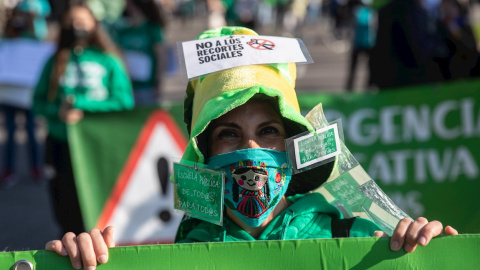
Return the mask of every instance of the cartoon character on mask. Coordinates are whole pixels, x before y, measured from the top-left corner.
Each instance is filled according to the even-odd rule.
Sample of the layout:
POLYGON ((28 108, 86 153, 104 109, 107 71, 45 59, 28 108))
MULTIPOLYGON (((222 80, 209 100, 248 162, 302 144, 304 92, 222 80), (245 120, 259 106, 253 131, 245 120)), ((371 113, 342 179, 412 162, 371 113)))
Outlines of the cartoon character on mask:
POLYGON ((291 178, 291 168, 287 166, 286 153, 267 149, 245 149, 212 157, 207 163, 215 169, 221 169, 226 173, 225 196, 224 201, 226 206, 247 225, 253 227, 257 227, 261 225, 285 193, 289 182, 291 178))
MULTIPOLYGON (((234 181, 232 188, 232 194, 234 202, 238 202, 240 197, 240 201, 237 205, 236 209, 241 213, 250 218, 257 218, 267 210, 270 202, 268 179, 268 173, 265 169, 257 167, 252 167, 248 166, 248 167, 239 168, 232 171, 232 177, 234 181), (239 192, 239 188, 243 189, 239 192)), ((252 161, 247 161, 247 163, 252 163, 252 161)))

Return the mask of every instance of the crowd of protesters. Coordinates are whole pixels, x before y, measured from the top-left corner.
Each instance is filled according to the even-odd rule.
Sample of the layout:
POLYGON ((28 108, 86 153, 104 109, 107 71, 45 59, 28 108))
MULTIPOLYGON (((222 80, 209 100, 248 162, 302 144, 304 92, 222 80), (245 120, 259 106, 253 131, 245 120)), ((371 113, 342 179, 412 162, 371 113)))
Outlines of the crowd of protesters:
POLYGON ((475 77, 479 75, 479 53, 476 40, 470 18, 469 1, 453 0, 391 0, 380 8, 376 9, 372 7, 372 2, 368 0, 362 0, 353 8, 354 12, 353 22, 354 36, 352 44, 351 57, 346 86, 346 90, 352 90, 355 71, 359 55, 364 54, 368 60, 369 77, 364 87, 384 90, 415 85, 433 83, 475 77))

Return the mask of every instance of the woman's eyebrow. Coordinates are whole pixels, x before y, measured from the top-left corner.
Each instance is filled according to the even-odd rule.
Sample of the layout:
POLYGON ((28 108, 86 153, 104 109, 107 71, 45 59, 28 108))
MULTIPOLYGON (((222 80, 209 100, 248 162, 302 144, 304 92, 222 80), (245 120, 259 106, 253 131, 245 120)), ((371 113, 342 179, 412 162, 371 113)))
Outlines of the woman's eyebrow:
POLYGON ((266 121, 259 124, 258 126, 261 127, 267 126, 273 124, 281 124, 282 122, 275 119, 274 120, 266 121))
POLYGON ((213 128, 222 127, 241 128, 240 127, 238 124, 231 122, 224 122, 222 123, 216 123, 212 126, 213 128))

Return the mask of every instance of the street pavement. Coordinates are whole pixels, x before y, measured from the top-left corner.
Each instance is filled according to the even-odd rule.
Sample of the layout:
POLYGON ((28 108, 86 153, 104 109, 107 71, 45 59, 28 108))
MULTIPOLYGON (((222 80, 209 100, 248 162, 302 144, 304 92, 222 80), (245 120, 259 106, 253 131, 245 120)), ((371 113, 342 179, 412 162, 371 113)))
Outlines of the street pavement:
MULTIPOLYGON (((0 189, 0 251, 38 250, 43 249, 46 241, 60 237, 59 228, 54 219, 47 184, 39 185, 33 182, 29 174, 27 143, 22 117, 16 117, 19 124, 16 136, 17 146, 17 166, 16 171, 19 178, 19 183, 11 188, 6 190, 0 189)), ((325 28, 320 24, 305 26, 301 34, 314 61, 314 64, 298 66, 298 76, 296 88, 298 92, 341 92, 345 81, 348 59, 348 52, 336 53, 326 47, 322 41, 325 36, 325 28)), ((195 39, 197 35, 208 27, 204 17, 183 22, 175 19, 170 22, 167 32, 167 39, 173 51, 175 48, 175 42, 195 39)), ((178 70, 173 69, 170 75, 166 77, 164 95, 165 100, 179 101, 183 99, 184 91, 187 85, 182 80, 178 70)), ((355 91, 362 91, 365 80, 365 62, 361 61, 358 68, 357 81, 355 85, 355 91)), ((45 137, 45 124, 38 118, 37 136, 42 142, 45 137)), ((4 150, 3 146, 5 139, 3 120, 0 114, 0 154, 4 150)), ((279 35, 270 27, 265 27, 257 31, 263 35, 279 35)), ((0 155, 0 170, 4 160, 0 155)))

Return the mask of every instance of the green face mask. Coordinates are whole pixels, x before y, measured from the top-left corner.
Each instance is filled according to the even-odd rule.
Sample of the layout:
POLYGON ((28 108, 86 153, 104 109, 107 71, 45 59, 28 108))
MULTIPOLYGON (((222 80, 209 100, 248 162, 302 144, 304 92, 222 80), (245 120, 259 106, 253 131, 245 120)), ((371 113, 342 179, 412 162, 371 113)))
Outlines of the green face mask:
POLYGON ((242 222, 251 227, 257 227, 262 224, 284 195, 291 179, 292 171, 291 167, 287 165, 287 153, 268 149, 256 148, 253 149, 244 149, 224 154, 217 155, 208 159, 207 163, 211 169, 226 172, 226 177, 224 203, 242 222))

